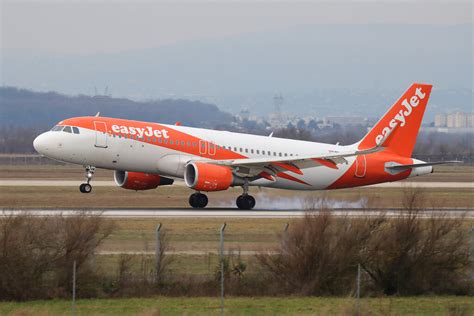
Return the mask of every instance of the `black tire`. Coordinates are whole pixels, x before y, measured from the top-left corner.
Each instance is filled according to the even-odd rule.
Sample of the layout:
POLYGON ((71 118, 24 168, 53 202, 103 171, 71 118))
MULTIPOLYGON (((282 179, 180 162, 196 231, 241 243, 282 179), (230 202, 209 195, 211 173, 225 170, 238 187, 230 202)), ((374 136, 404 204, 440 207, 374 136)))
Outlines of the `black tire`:
POLYGON ((84 183, 83 185, 82 183, 83 189, 83 191, 81 192, 86 193, 90 193, 92 190, 92 186, 90 184, 86 183, 84 183))
POLYGON ((85 193, 84 188, 84 184, 81 184, 79 187, 79 189, 81 193, 85 193))
POLYGON ((247 198, 249 202, 249 207, 250 205, 249 209, 253 209, 255 207, 256 203, 256 201, 254 197, 249 195, 248 194, 247 198))
POLYGON ((239 209, 243 209, 242 201, 243 199, 243 195, 239 195, 241 196, 238 196, 236 200, 236 204, 239 209))
POLYGON ((191 194, 189 198, 189 203, 191 207, 196 208, 204 208, 206 207, 208 203, 208 199, 206 195, 201 193, 193 193, 195 194, 191 194))
POLYGON ((237 198, 236 203, 238 208, 244 210, 249 210, 253 208, 255 206, 256 202, 254 198, 252 196, 248 195, 242 195, 237 198))
POLYGON ((199 207, 197 201, 197 197, 198 193, 194 193, 192 194, 191 194, 189 198, 189 202, 190 206, 194 208, 198 208, 199 207))
POLYGON ((198 207, 201 208, 205 208, 207 206, 208 202, 208 197, 204 194, 198 194, 197 200, 198 202, 198 207))

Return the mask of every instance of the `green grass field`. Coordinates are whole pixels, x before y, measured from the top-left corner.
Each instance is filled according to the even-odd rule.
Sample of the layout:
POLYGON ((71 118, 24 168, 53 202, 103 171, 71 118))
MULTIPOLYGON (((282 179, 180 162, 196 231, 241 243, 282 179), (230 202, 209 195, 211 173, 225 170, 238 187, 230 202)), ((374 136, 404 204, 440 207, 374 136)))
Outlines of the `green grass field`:
MULTIPOLYGON (((194 315, 220 315, 219 298, 172 298, 158 297, 142 299, 108 299, 78 300, 77 305, 77 315, 194 315)), ((286 298, 235 298, 226 298, 225 305, 225 315, 356 315, 356 300, 348 298, 286 298)), ((405 298, 366 298, 361 300, 360 309, 360 315, 471 315, 474 310, 474 299, 470 297, 407 297, 405 298)), ((64 300, 53 300, 51 301, 34 301, 22 303, 4 302, 0 304, 0 315, 71 315, 71 302, 64 300)))

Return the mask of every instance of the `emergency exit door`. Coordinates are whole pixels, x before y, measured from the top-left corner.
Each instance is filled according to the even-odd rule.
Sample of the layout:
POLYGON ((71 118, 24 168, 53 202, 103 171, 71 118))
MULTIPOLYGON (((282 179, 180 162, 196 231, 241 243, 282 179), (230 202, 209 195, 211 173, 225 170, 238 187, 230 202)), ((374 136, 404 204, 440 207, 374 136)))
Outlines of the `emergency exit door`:
POLYGON ((355 177, 361 178, 365 177, 366 173, 366 155, 360 155, 356 156, 356 164, 355 177))

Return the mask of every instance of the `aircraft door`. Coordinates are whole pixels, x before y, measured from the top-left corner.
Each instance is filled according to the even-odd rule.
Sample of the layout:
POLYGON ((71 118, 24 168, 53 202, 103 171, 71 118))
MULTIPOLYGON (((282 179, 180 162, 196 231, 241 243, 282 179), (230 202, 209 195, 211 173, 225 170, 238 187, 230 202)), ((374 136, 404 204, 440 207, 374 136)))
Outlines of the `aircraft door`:
POLYGON ((203 140, 199 140, 199 154, 202 156, 206 154, 207 152, 207 142, 203 140))
POLYGON ((364 178, 366 174, 366 155, 360 155, 356 156, 356 164, 355 177, 362 178, 364 178))
POLYGON ((94 121, 95 133, 95 147, 103 148, 107 148, 107 126, 105 122, 98 121, 94 121))
POLYGON ((208 156, 213 156, 216 154, 217 146, 216 144, 211 141, 208 142, 203 140, 200 140, 199 143, 199 153, 201 156, 210 155, 208 156))

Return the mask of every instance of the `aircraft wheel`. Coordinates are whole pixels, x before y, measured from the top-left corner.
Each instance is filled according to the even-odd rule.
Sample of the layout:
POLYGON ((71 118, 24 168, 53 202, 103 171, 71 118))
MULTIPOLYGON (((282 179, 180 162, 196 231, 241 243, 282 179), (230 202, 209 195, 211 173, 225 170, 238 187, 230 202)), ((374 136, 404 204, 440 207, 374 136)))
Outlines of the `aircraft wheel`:
POLYGON ((238 197, 236 201, 237 206, 239 209, 248 210, 253 209, 256 203, 256 202, 253 196, 249 195, 242 195, 238 197))
POLYGON ((87 183, 82 183, 84 184, 81 184, 79 188, 80 190, 80 192, 85 193, 90 193, 92 191, 92 187, 91 185, 87 183))
POLYGON ((191 194, 189 198, 189 204, 194 208, 204 208, 206 207, 208 203, 208 199, 206 195, 201 193, 193 193, 195 194, 191 194))

